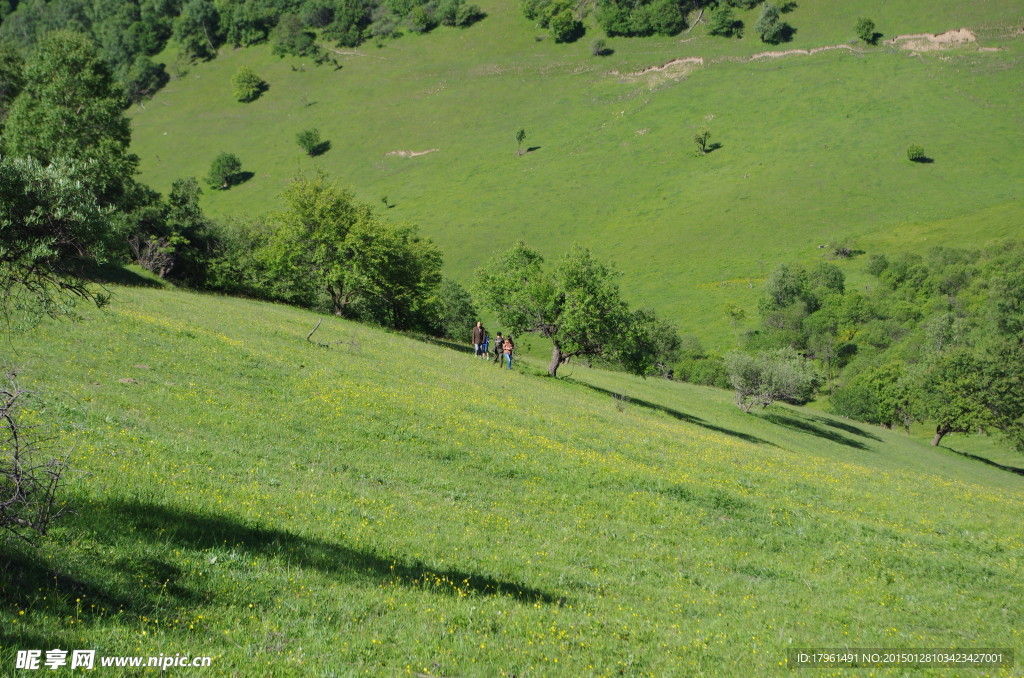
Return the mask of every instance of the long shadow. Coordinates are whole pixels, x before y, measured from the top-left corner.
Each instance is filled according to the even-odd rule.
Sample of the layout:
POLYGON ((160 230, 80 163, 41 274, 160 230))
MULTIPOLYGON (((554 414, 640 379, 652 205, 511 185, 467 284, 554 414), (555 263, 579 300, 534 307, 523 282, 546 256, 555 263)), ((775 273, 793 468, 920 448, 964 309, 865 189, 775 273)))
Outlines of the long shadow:
POLYGON ((474 352, 472 346, 470 346, 452 341, 423 335, 413 335, 413 338, 417 339, 426 343, 458 351, 460 352, 472 354, 474 352))
POLYGON ((1019 475, 1024 476, 1024 468, 1005 465, 983 457, 970 453, 954 449, 946 446, 941 447, 961 456, 989 465, 1004 471, 1019 475))
MULTIPOLYGON (((750 443, 772 445, 770 441, 751 435, 712 424, 701 418, 655 403, 641 399, 628 396, 630 403, 661 412, 682 421, 702 427, 713 431, 744 440, 750 443)), ((606 395, 624 397, 622 394, 571 378, 566 378, 566 380, 606 395)))
POLYGON ((311 157, 317 157, 327 152, 331 149, 331 143, 328 139, 315 145, 312 149, 310 153, 311 157))
POLYGON ((248 181, 255 176, 253 171, 241 171, 232 175, 228 180, 229 187, 240 185, 248 181))
POLYGON ((451 595, 465 594, 467 589, 478 595, 509 597, 528 603, 562 604, 565 599, 537 588, 461 570, 431 568, 424 564, 399 557, 392 558, 368 551, 301 536, 275 529, 248 525, 225 516, 197 513, 174 507, 136 502, 122 502, 109 505, 103 512, 107 519, 114 515, 124 529, 141 538, 159 544, 172 543, 183 549, 234 549, 260 556, 285 559, 292 564, 315 569, 347 581, 363 579, 374 581, 384 580, 398 585, 451 595))
POLYGON ((849 433, 871 439, 877 441, 881 441, 881 438, 869 432, 847 423, 832 420, 825 417, 816 416, 812 418, 817 422, 836 428, 840 429, 849 433))
POLYGON ((870 449, 862 442, 842 435, 837 432, 817 426, 809 422, 777 413, 756 414, 762 419, 771 423, 814 435, 837 443, 864 450, 870 449))
POLYGON ((100 265, 93 262, 89 262, 83 265, 82 273, 84 277, 95 282, 116 284, 126 286, 158 288, 164 287, 161 283, 145 277, 124 267, 108 263, 100 265))

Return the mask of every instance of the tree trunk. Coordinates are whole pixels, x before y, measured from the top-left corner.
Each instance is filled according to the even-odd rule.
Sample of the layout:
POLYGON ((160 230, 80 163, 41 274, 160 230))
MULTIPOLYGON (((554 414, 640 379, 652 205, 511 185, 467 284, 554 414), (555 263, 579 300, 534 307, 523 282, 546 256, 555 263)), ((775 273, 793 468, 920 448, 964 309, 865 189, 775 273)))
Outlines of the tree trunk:
POLYGON ((943 437, 952 431, 947 427, 937 426, 935 435, 931 442, 932 446, 938 446, 943 437))
POLYGON ((568 358, 563 355, 557 342, 554 342, 553 347, 552 357, 548 367, 548 375, 555 378, 559 366, 568 358))

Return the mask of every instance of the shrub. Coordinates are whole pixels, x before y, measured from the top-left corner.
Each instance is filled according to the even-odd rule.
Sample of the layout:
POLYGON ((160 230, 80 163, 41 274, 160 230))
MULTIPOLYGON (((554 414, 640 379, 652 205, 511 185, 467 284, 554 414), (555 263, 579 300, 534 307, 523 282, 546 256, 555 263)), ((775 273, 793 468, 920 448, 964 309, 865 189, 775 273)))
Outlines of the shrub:
POLYGON ((926 157, 924 148, 917 144, 911 144, 907 149, 907 157, 912 162, 923 162, 926 157))
POLYGON ((591 45, 591 52, 592 56, 604 56, 607 50, 606 43, 604 39, 598 39, 593 41, 591 45))
POLYGON ((258 98, 267 87, 267 83, 250 68, 244 65, 232 78, 233 92, 234 97, 241 102, 251 102, 258 98))
POLYGON ((297 142, 310 157, 316 156, 321 144, 321 138, 319 130, 316 127, 301 131, 297 136, 297 142))
POLYGON ((802 357, 789 347, 751 355, 746 353, 735 352, 726 356, 725 364, 730 376, 730 380, 736 394, 736 405, 745 412, 749 412, 756 404, 763 408, 779 400, 796 404, 803 404, 810 400, 821 383, 821 379, 809 361, 802 357))
POLYGON ((710 35, 726 36, 727 37, 733 35, 737 30, 737 21, 734 16, 732 8, 728 5, 724 4, 719 4, 711 13, 708 20, 707 31, 710 35))
POLYGON ((769 44, 776 44, 780 42, 786 41, 792 29, 785 23, 781 21, 781 9, 775 5, 767 2, 763 7, 760 17, 755 26, 755 32, 760 36, 762 41, 769 44))
POLYGON ((576 19, 571 10, 565 10, 551 17, 549 24, 549 28, 552 36, 556 43, 562 43, 573 42, 583 35, 584 29, 582 23, 576 19))

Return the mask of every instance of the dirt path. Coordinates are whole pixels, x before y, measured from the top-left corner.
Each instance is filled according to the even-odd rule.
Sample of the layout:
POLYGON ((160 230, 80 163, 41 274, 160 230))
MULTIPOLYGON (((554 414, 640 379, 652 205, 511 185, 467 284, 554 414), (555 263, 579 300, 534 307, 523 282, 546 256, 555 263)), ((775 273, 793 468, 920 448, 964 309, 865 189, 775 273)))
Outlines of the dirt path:
MULTIPOLYGON (((610 70, 609 74, 626 80, 647 79, 651 87, 667 80, 681 79, 697 68, 710 64, 729 62, 749 63, 754 61, 800 55, 811 56, 828 51, 843 50, 864 54, 867 50, 861 47, 849 44, 838 44, 808 49, 794 49, 762 52, 746 57, 732 57, 726 56, 709 59, 700 56, 677 58, 658 66, 653 66, 629 73, 610 70)), ((881 44, 918 53, 923 52, 958 48, 977 43, 976 35, 966 27, 937 34, 928 33, 899 35, 881 44)), ((998 48, 979 48, 979 51, 988 52, 999 51, 998 48)))
POLYGON ((391 151, 385 154, 386 156, 415 157, 439 151, 441 149, 435 148, 422 151, 415 151, 399 150, 391 151))

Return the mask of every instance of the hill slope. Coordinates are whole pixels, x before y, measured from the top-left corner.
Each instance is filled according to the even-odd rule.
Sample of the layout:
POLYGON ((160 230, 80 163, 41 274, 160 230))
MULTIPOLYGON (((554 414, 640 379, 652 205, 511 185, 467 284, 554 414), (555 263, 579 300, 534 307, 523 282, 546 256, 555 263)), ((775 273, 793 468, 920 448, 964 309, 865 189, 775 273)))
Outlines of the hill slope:
POLYGON ((1024 650, 1022 479, 903 436, 793 408, 772 408, 760 417, 741 415, 724 392, 578 369, 566 381, 501 370, 464 353, 328 318, 315 336, 334 346, 321 349, 304 340, 318 318, 300 310, 242 300, 138 288, 117 288, 109 312, 86 311, 81 323, 47 323, 13 345, 27 385, 41 394, 29 416, 68 424, 57 444, 75 442, 72 463, 81 472, 66 491, 77 511, 38 552, 13 541, 0 546, 11 565, 0 570, 0 664, 10 667, 14 648, 97 648, 101 655, 213 655, 212 675, 765 675, 781 670, 790 647, 1003 647, 1024 650))
MULTIPOLYGON (((322 168, 375 204, 385 194, 395 206, 388 215, 417 223, 446 250, 448 271, 465 282, 490 254, 521 238, 555 256, 577 241, 623 267, 627 291, 715 345, 732 342, 722 307, 729 300, 754 308, 756 282, 779 261, 808 261, 821 255, 817 246, 838 235, 869 251, 921 249, 937 244, 975 244, 1022 233, 1018 177, 1024 174, 1020 100, 1023 15, 1019 3, 888 2, 849 4, 821 0, 803 3, 784 17, 798 29, 793 42, 770 48, 752 37, 730 40, 703 35, 703 23, 677 38, 611 39, 612 57, 592 58, 587 47, 595 31, 573 46, 541 41, 513 3, 484 3, 488 18, 467 30, 445 29, 339 55, 341 70, 271 56, 268 47, 224 51, 215 61, 195 66, 133 115, 135 149, 143 158, 143 178, 164 191, 180 175, 204 176, 218 150, 237 152, 253 179, 229 191, 207 193, 204 206, 215 215, 257 214, 273 208, 283 184, 298 172, 322 168), (929 52, 913 41, 885 42, 900 35, 963 28, 971 28, 976 40, 929 52), (230 77, 244 63, 270 82, 270 89, 253 104, 232 101, 230 77), (878 47, 849 44, 857 15, 873 16, 884 36, 878 47), (294 139, 298 131, 316 126, 332 149, 315 160, 304 156, 294 139), (694 158, 693 134, 707 125, 719 150, 694 158), (921 143, 935 162, 920 166, 906 160, 909 143, 921 143), (760 53, 839 46, 823 52, 751 59, 760 53), (516 158, 514 132, 525 127, 530 153, 516 158), (629 75, 681 59, 667 70, 629 75)), ((757 16, 747 13, 748 35, 757 16)))

